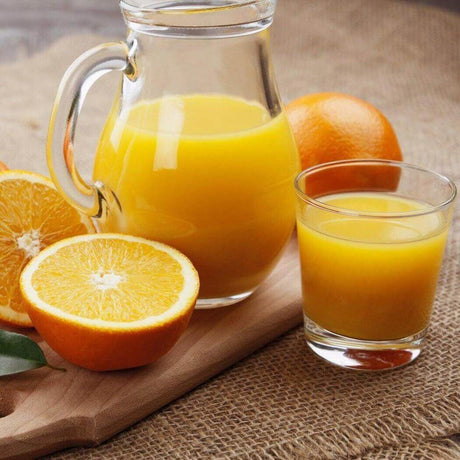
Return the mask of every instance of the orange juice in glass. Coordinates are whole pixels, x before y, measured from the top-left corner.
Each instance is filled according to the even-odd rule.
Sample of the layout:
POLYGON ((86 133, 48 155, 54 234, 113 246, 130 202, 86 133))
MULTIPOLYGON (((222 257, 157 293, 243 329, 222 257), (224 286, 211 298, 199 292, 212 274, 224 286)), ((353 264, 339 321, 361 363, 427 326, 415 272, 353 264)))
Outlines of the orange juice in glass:
POLYGON ((49 168, 54 182, 66 199, 77 208, 95 218, 101 231, 127 233, 165 242, 185 253, 197 268, 201 283, 198 307, 216 307, 232 304, 249 296, 272 270, 290 237, 295 221, 295 193, 291 185, 299 168, 297 150, 278 93, 271 61, 269 30, 274 14, 276 0, 259 0, 255 2, 201 0, 197 2, 178 2, 174 0, 153 0, 147 3, 137 0, 121 0, 120 6, 129 30, 126 42, 103 44, 84 53, 68 69, 60 85, 50 123, 47 150, 49 168), (77 170, 74 158, 75 138, 78 116, 88 89, 99 76, 114 70, 121 72, 121 82, 97 149, 92 184, 85 181, 77 170))
POLYGON ((297 179, 298 208, 297 229, 301 264, 304 305, 305 332, 310 348, 321 357, 340 366, 356 369, 377 370, 395 367, 411 362, 419 355, 432 308, 455 196, 455 187, 452 181, 435 173, 402 163, 367 160, 329 163, 303 172, 297 179), (380 184, 376 187, 362 178, 373 178, 378 167, 380 184), (318 176, 325 185, 319 192, 318 176), (382 186, 384 177, 390 178, 386 187, 382 186))

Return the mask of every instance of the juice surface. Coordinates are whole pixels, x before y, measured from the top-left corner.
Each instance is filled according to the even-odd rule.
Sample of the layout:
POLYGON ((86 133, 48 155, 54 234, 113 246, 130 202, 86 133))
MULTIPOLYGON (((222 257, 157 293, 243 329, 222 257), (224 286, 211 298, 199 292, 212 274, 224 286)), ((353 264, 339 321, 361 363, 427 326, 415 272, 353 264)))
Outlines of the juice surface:
POLYGON ((103 231, 115 231, 142 236, 169 244, 187 255, 198 270, 201 284, 200 298, 226 297, 254 289, 273 268, 293 229, 295 213, 292 181, 298 170, 298 156, 286 117, 282 113, 272 120, 266 109, 259 104, 232 97, 217 95, 169 96, 158 100, 139 103, 126 113, 115 108, 107 122, 97 152, 93 179, 101 181, 114 192, 122 207, 122 213, 111 212, 101 226, 103 231))
MULTIPOLYGON (((440 212, 407 218, 358 218, 323 211, 307 205, 298 220, 298 235, 302 272, 302 282, 305 315, 318 325, 332 332, 354 338, 372 340, 385 340, 403 338, 420 332, 428 325, 448 230, 444 217, 440 212)), ((395 213, 430 209, 430 205, 381 193, 340 193, 320 199, 329 205, 352 210, 380 213, 395 213)))

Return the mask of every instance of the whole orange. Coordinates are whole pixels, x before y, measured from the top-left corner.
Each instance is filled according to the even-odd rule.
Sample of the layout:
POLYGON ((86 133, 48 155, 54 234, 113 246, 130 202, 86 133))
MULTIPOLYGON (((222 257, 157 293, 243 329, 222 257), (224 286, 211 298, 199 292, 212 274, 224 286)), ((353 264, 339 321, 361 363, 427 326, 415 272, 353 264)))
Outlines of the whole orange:
MULTIPOLYGON (((402 161, 402 153, 395 132, 386 117, 376 108, 365 101, 349 95, 331 92, 307 95, 293 101, 287 105, 286 110, 298 148, 302 169, 306 169, 312 166, 333 161, 349 159, 384 159, 402 161)), ((362 170, 356 170, 356 174, 342 178, 334 177, 335 189, 328 192, 338 192, 341 188, 345 189, 358 188, 368 186, 374 189, 394 190, 398 184, 399 176, 392 167, 391 174, 386 170, 379 174, 370 176, 362 170), (341 181, 344 187, 339 187, 341 181)))
POLYGON ((8 170, 8 168, 4 163, 0 161, 0 171, 7 170, 8 170))

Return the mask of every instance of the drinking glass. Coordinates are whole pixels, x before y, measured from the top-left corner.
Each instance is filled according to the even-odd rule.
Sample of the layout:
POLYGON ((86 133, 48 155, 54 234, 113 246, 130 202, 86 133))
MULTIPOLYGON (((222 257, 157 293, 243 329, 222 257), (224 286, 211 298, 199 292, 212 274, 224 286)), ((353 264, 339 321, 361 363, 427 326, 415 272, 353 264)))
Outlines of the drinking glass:
POLYGON ((420 354, 431 313, 456 193, 455 184, 448 178, 435 172, 405 163, 382 160, 348 160, 328 163, 310 168, 299 174, 295 182, 297 197, 297 229, 301 266, 305 333, 308 345, 314 353, 329 362, 342 367, 359 370, 380 370, 394 368, 410 363, 420 354))

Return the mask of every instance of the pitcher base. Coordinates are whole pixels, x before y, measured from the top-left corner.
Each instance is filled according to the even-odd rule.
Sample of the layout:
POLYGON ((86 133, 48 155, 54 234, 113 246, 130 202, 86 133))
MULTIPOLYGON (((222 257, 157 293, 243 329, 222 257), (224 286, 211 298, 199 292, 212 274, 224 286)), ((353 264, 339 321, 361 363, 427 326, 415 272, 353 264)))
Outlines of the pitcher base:
POLYGON ((255 290, 251 290, 243 293, 225 297, 219 298, 198 298, 195 309, 211 309, 225 307, 242 301, 248 298, 255 290))

